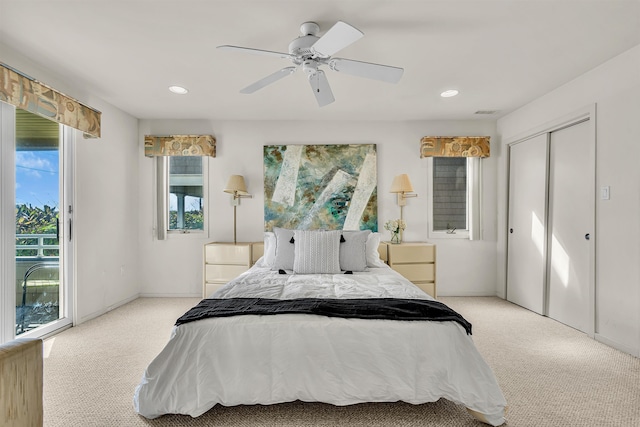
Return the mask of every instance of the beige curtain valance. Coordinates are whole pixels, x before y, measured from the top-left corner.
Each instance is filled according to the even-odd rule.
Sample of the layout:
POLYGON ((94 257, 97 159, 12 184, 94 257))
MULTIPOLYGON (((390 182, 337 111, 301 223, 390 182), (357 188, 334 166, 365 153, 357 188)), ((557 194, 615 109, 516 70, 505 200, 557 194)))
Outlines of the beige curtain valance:
POLYGON ((211 135, 181 135, 161 136, 145 135, 144 144, 145 156, 149 157, 164 156, 207 156, 216 157, 216 139, 211 135))
POLYGON ((490 137, 486 136, 478 137, 468 137, 466 136, 454 137, 430 136, 426 136, 421 139, 420 150, 420 157, 482 157, 490 157, 490 137))
POLYGON ((27 76, 0 62, 0 100, 16 107, 30 112, 51 120, 80 130, 93 137, 100 137, 101 127, 101 112, 82 104, 78 101, 34 79, 27 76))

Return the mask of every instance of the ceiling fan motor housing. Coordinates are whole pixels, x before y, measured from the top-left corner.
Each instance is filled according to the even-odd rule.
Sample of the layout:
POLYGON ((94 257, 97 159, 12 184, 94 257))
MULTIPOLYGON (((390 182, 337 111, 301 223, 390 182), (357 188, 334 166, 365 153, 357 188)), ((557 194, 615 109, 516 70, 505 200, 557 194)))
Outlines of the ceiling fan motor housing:
POLYGON ((290 54, 301 58, 301 60, 305 60, 313 56, 315 52, 313 52, 311 48, 314 44, 319 38, 319 37, 312 35, 305 35, 297 38, 292 41, 289 45, 289 52, 290 54))

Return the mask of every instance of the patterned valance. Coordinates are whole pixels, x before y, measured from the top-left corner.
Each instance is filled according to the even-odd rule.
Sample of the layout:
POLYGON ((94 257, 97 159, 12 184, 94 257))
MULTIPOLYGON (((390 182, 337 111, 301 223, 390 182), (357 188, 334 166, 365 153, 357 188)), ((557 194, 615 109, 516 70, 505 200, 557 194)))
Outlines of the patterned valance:
POLYGON ((490 157, 490 137, 486 136, 480 137, 458 137, 426 136, 421 139, 420 154, 420 158, 429 157, 490 157))
POLYGON ((161 136, 145 135, 144 144, 145 156, 149 157, 162 156, 207 156, 216 157, 216 139, 211 135, 181 135, 161 136))
POLYGON ((51 120, 80 130, 93 137, 100 137, 101 127, 101 113, 77 101, 34 79, 27 76, 0 62, 0 100, 16 107, 30 112, 51 120))

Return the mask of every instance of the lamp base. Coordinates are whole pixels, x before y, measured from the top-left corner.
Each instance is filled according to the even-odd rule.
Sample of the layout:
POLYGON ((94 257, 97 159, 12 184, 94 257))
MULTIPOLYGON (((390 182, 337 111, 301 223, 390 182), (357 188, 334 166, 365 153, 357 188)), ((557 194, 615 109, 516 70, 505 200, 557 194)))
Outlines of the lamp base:
POLYGON ((237 204, 234 204, 233 209, 234 214, 233 215, 233 238, 234 246, 237 242, 236 235, 236 216, 237 204))

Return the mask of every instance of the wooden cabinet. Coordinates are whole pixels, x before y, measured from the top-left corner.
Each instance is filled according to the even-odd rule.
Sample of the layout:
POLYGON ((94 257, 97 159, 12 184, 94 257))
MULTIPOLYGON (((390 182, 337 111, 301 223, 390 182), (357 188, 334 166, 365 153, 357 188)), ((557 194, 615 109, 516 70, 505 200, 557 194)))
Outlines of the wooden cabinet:
POLYGON ((249 243, 212 242, 204 245, 203 299, 207 297, 225 284, 250 268, 262 254, 263 250, 263 242, 249 243))
POLYGON ((436 278, 436 249, 434 244, 419 242, 404 242, 399 244, 395 244, 387 243, 387 254, 389 266, 419 287, 425 292, 435 298, 437 297, 436 278))

